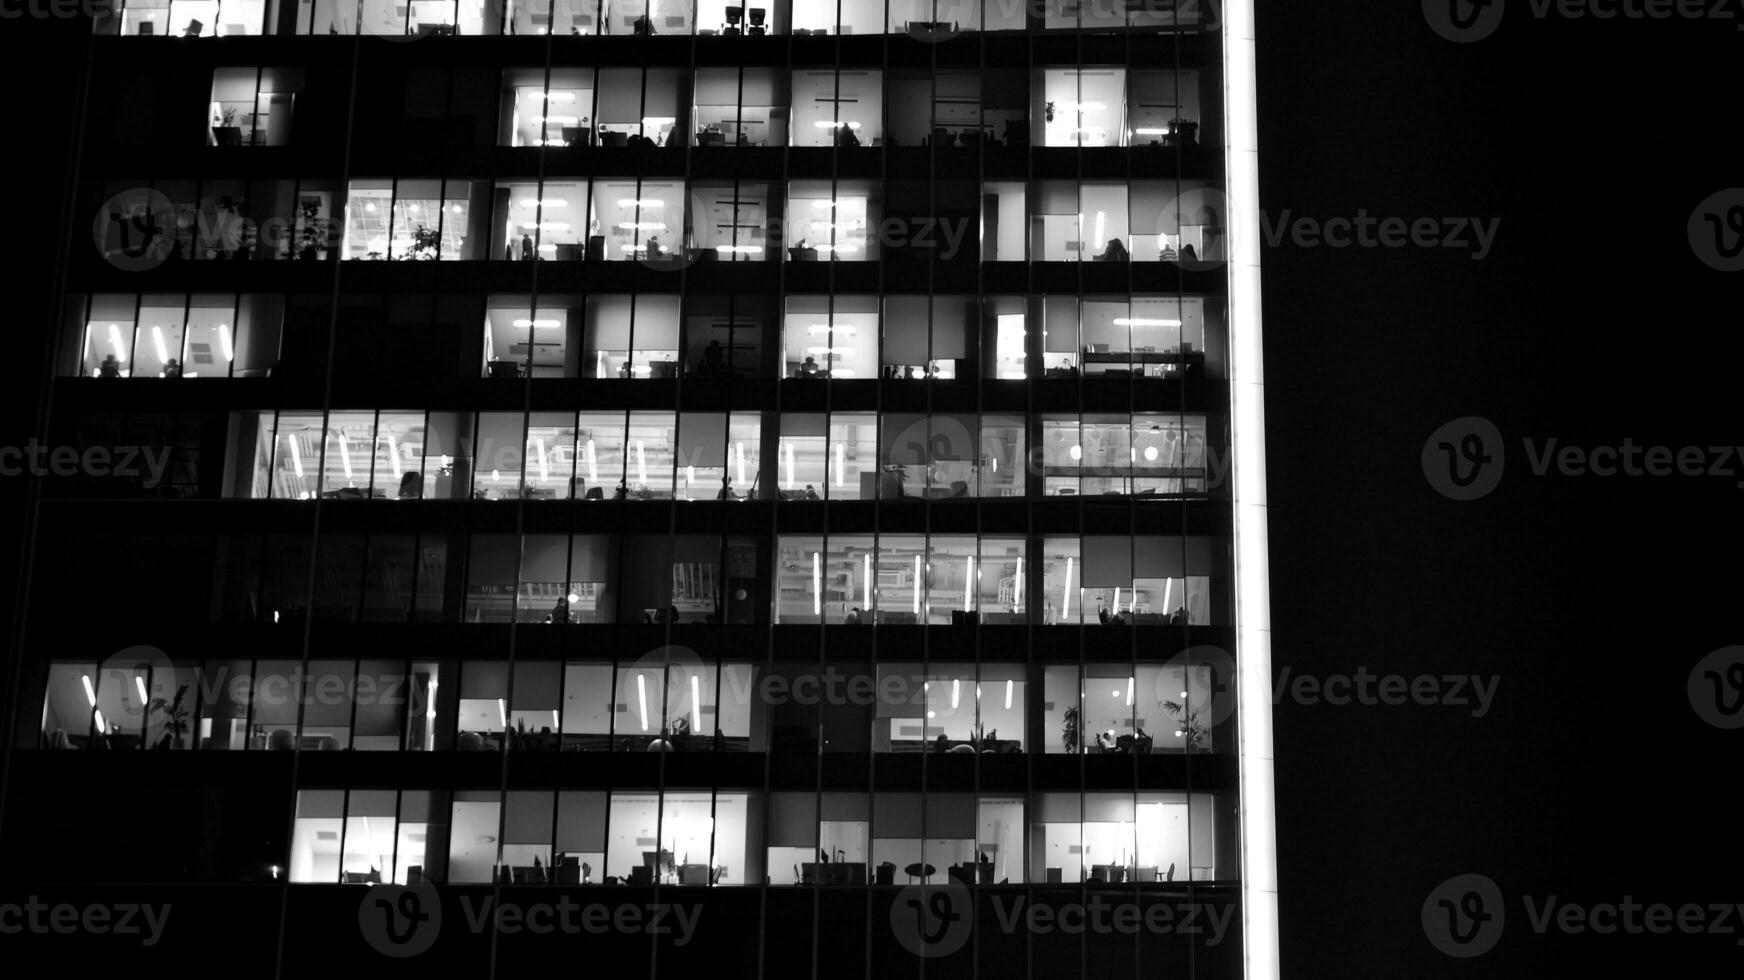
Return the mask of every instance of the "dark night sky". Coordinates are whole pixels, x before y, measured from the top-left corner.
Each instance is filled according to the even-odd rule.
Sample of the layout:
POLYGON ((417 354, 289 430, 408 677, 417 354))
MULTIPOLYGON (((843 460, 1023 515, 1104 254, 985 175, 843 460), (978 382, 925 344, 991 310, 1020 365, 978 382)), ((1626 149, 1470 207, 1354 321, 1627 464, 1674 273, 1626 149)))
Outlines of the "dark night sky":
MULTIPOLYGON (((1499 33, 1477 44, 1453 44, 1431 33, 1415 0, 1357 4, 1259 0, 1262 204, 1269 216, 1499 219, 1499 239, 1484 262, 1465 249, 1267 248, 1264 271, 1275 662, 1299 674, 1377 673, 1499 676, 1495 706, 1481 719, 1465 707, 1278 704, 1275 722, 1284 969, 1287 977, 1617 975, 1696 961, 1744 963, 1738 936, 1535 936, 1519 900, 1744 902, 1733 788, 1744 736, 1702 724, 1684 695, 1691 666, 1708 651, 1737 641, 1739 478, 1533 478, 1520 440, 1680 446, 1740 443, 1732 351, 1744 274, 1712 272, 1691 254, 1684 226, 1702 198, 1744 182, 1735 142, 1744 36, 1733 22, 1534 21, 1526 4, 1511 4, 1499 33), (1508 898, 1506 935, 1478 960, 1449 959, 1426 941, 1418 911, 1436 884, 1464 872, 1489 875, 1508 898), (1495 422, 1508 450, 1506 476, 1486 499, 1457 503, 1434 492, 1419 466, 1424 440, 1445 421, 1474 414, 1495 422)), ((3 258, 14 288, 14 410, 0 415, 0 444, 28 440, 41 354, 25 341, 47 338, 67 148, 85 36, 72 25, 13 20, 0 26, 0 43, 33 49, 35 59, 2 58, 14 183, 3 258)), ((19 480, 1 485, 0 555, 17 553, 19 480)), ((15 567, 5 564, 0 595, 10 608, 15 567)))

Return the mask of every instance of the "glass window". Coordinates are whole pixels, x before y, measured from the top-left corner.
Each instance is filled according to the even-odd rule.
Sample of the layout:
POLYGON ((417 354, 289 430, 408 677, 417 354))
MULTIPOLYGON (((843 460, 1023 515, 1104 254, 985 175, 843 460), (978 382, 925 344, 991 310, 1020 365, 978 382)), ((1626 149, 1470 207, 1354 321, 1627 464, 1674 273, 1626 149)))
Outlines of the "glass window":
POLYGON ((1208 492, 1212 484, 1207 447, 1207 422, 1205 416, 1157 415, 1139 415, 1132 418, 1132 456, 1133 492, 1141 494, 1198 494, 1208 492))
POLYGON ((321 497, 332 499, 366 499, 373 496, 372 484, 375 438, 375 416, 373 412, 334 412, 329 416, 323 446, 324 458, 321 497))
POLYGON ((790 261, 811 261, 821 257, 845 261, 876 261, 879 256, 879 243, 875 233, 879 220, 874 182, 859 180, 825 181, 800 180, 789 183, 785 239, 794 243, 787 248, 790 261))
POLYGON ((493 208, 495 229, 490 256, 511 261, 555 260, 577 261, 586 257, 586 228, 592 227, 594 236, 598 234, 597 221, 589 220, 592 213, 586 181, 544 182, 521 181, 497 184, 493 208))
POLYGON ((691 231, 685 247, 701 257, 730 261, 761 261, 767 258, 766 242, 769 225, 769 185, 761 183, 738 182, 725 184, 694 184, 690 191, 692 200, 691 231))
POLYGON ((1079 258, 1099 262, 1123 262, 1133 258, 1125 243, 1132 237, 1127 230, 1127 189, 1125 184, 1085 184, 1079 190, 1079 236, 1084 246, 1078 251, 1079 258))
POLYGON ((350 661, 332 661, 312 660, 302 676, 302 712, 300 742, 301 748, 317 750, 341 750, 351 748, 353 702, 356 682, 355 665, 350 661))
POLYGON ((656 261, 676 257, 685 229, 685 190, 682 182, 650 180, 604 180, 595 182, 593 233, 603 237, 604 258, 611 260, 637 260, 656 261))
POLYGON ((1093 147, 1126 145, 1126 73, 1123 68, 1050 68, 1042 70, 1042 105, 1034 107, 1034 113, 1041 116, 1044 122, 1041 146, 1076 146, 1093 147))
MULTIPOLYGON (((872 70, 806 70, 795 72, 793 78, 793 146, 845 147, 882 145, 883 132, 883 72, 872 70)), ((796 7, 796 25, 799 21, 799 12, 796 7)))
MULTIPOLYGON (((883 534, 878 537, 878 550, 876 591, 877 621, 884 624, 920 624, 929 622, 931 601, 928 589, 930 579, 927 568, 926 538, 921 535, 897 535, 883 534)), ((947 610, 944 615, 948 623, 949 619, 947 610)))
POLYGON ((335 883, 339 881, 346 794, 344 790, 305 790, 298 791, 287 877, 291 883, 335 883))
MULTIPOLYGON (((694 117, 697 146, 709 147, 758 146, 788 146, 787 120, 789 103, 789 76, 768 68, 725 68, 705 67, 698 69, 695 82, 694 117)), ((722 0, 711 1, 728 11, 744 9, 739 5, 728 5, 722 0)), ((703 0, 705 24, 710 0, 703 0)), ((754 15, 761 8, 751 8, 754 15)))
POLYGON ((500 861, 500 843, 503 832, 501 795, 496 791, 476 790, 458 790, 454 793, 449 818, 448 881, 454 883, 490 883, 495 879, 500 861))
POLYGON ((673 493, 674 469, 676 454, 674 413, 669 412, 635 411, 630 413, 625 446, 626 470, 629 481, 629 496, 633 499, 671 499, 673 493))
MULTIPOLYGON (((472 536, 467 565, 467 591, 465 622, 512 622, 513 609, 518 563, 518 538, 509 534, 481 534, 472 536)), ((469 665, 466 685, 473 686, 472 670, 502 665, 469 665)), ((506 725, 506 714, 498 722, 506 725)), ((505 691, 494 696, 506 697, 505 691)), ((462 709, 466 713, 467 707, 463 700, 462 709)), ((467 696, 463 687, 463 699, 467 696)))
POLYGON ((555 832, 555 853, 552 864, 556 881, 563 884, 599 884, 604 878, 608 796, 605 791, 583 791, 563 790, 557 792, 557 818, 555 832))
POLYGON ((92 297, 89 314, 85 327, 81 358, 81 372, 84 376, 98 378, 132 377, 134 338, 139 298, 131 294, 100 294, 92 297))
POLYGON ((135 332, 130 377, 178 377, 182 376, 183 328, 185 323, 187 296, 178 294, 148 295, 141 297, 138 319, 139 329, 135 332))
MULTIPOLYGON (((565 534, 529 534, 523 538, 516 617, 516 622, 566 624, 572 622, 570 608, 571 582, 568 574, 569 540, 565 534)), ((530 723, 536 732, 547 718, 533 718, 530 723)), ((526 706, 518 696, 515 705, 517 712, 526 706)), ((522 675, 517 672, 516 689, 521 691, 522 675)), ((556 681, 553 677, 549 683, 550 689, 556 691, 556 681)), ((553 704, 549 706, 554 713, 558 705, 553 704)), ((549 718, 555 726, 555 713, 549 718)))
MULTIPOLYGON (((583 146, 592 144, 595 88, 593 68, 552 68, 548 78, 544 69, 515 69, 505 72, 505 88, 511 101, 505 114, 506 138, 500 140, 502 145, 521 147, 559 146, 583 146)), ((524 13, 524 6, 517 4, 517 18, 524 13)))
POLYGON ((778 468, 781 499, 823 499, 829 484, 826 474, 829 447, 828 416, 823 413, 782 413, 780 417, 779 459, 778 468))
MULTIPOLYGON (((690 296, 685 299, 685 356, 686 372, 708 380, 736 377, 765 377, 764 340, 768 320, 767 301, 761 297, 725 296, 690 296)), ((754 253, 743 253, 755 259, 754 253)))
POLYGON ((526 418, 522 412, 485 412, 478 415, 475 479, 473 490, 474 499, 502 500, 520 498, 521 480, 525 449, 528 444, 524 429, 526 418))
POLYGON ((342 253, 346 259, 385 259, 388 253, 392 214, 393 180, 354 180, 350 182, 345 204, 345 239, 342 253))
POLYGON ((784 376, 791 378, 865 379, 873 377, 878 355, 879 318, 877 297, 846 296, 826 297, 789 296, 783 329, 784 376))
POLYGON ((779 623, 823 623, 826 603, 826 578, 824 568, 823 540, 820 536, 782 535, 779 539, 777 553, 775 621, 779 623))
POLYGON ((877 447, 878 417, 871 413, 832 413, 829 418, 828 454, 826 461, 828 472, 828 487, 820 487, 828 499, 870 500, 879 497, 877 447))

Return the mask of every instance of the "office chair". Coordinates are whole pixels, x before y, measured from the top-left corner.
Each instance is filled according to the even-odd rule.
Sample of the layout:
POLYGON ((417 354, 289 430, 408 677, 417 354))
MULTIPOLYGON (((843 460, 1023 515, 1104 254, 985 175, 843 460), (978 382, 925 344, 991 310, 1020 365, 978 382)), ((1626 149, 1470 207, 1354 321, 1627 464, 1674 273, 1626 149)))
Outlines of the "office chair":
POLYGON ((767 12, 766 8, 750 8, 749 13, 749 24, 748 33, 753 36, 762 36, 766 34, 765 20, 767 12))
POLYGON ((191 19, 183 34, 184 37, 199 37, 203 30, 203 23, 197 19, 191 19))
POLYGON ((739 36, 743 33, 741 25, 744 15, 744 7, 740 5, 732 5, 725 8, 726 18, 726 24, 723 28, 723 36, 739 36))

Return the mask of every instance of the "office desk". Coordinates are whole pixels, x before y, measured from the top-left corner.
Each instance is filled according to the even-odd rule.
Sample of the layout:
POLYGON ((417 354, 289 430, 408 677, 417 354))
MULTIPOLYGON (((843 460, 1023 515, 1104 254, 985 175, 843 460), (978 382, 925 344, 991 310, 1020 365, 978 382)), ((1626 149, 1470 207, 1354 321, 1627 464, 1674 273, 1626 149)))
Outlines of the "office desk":
POLYGON ((850 862, 824 863, 801 863, 801 883, 823 885, 863 885, 867 883, 867 867, 865 863, 850 862))

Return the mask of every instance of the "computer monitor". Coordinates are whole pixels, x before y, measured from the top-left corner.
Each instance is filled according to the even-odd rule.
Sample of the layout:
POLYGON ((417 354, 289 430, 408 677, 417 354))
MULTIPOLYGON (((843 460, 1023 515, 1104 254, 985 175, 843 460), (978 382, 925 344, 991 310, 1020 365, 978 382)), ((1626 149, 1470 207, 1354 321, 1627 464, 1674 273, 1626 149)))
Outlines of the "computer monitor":
POLYGON ((642 852, 644 866, 650 869, 656 874, 672 874, 675 870, 675 864, 672 852, 664 850, 656 852, 642 852))

